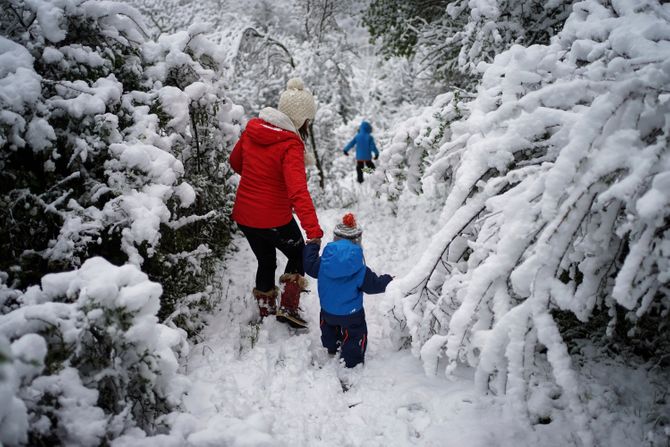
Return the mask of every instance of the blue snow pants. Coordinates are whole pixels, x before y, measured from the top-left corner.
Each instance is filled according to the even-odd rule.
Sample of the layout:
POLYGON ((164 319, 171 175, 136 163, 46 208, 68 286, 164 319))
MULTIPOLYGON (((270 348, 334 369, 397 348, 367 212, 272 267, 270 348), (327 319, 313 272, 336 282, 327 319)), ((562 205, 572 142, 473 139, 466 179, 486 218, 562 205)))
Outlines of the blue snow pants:
POLYGON ((346 368, 351 368, 364 361, 364 357, 367 344, 367 329, 364 308, 352 314, 343 316, 330 314, 321 309, 320 316, 321 340, 323 346, 327 349, 330 354, 336 354, 339 345, 340 349, 340 356, 344 360, 346 368))

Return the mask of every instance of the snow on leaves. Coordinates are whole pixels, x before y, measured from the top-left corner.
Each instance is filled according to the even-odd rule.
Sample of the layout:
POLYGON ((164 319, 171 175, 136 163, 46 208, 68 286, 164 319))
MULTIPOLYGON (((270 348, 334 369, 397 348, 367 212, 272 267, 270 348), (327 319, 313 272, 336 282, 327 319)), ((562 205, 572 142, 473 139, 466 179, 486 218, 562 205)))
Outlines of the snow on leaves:
POLYGON ((29 442, 98 445, 136 426, 151 432, 158 417, 178 405, 183 391, 176 358, 186 350, 184 330, 158 324, 158 315, 171 316, 171 324, 190 325, 181 314, 193 315, 198 304, 186 299, 198 293, 204 303, 215 292, 210 283, 213 263, 226 247, 230 229, 221 211, 231 204, 227 155, 238 134, 242 110, 227 99, 221 78, 221 49, 203 36, 204 28, 196 24, 176 36, 164 36, 157 42, 148 40, 141 15, 128 4, 103 1, 33 1, 11 0, 4 2, 0 17, 0 288, 0 393, 11 414, 0 409, 0 442, 12 445, 29 442), (211 192, 201 185, 214 185, 211 192))
POLYGON ((189 353, 184 331, 159 324, 156 315, 162 290, 160 285, 148 280, 147 275, 131 264, 118 267, 101 258, 90 258, 77 270, 44 276, 40 287, 32 287, 16 299, 23 306, 0 316, 0 348, 11 366, 2 366, 6 371, 0 390, 7 398, 2 402, 13 402, 9 407, 3 406, 0 421, 0 441, 13 445, 27 442, 29 433, 32 439, 50 439, 54 436, 64 444, 99 446, 107 436, 119 436, 127 427, 138 424, 150 429, 152 415, 147 410, 158 405, 177 405, 187 386, 187 380, 178 373, 178 357, 189 353), (11 341, 11 352, 5 349, 11 341))
POLYGON ((617 1, 608 6, 589 0, 577 3, 564 28, 548 45, 514 46, 487 65, 476 98, 467 104, 468 117, 450 124, 450 141, 440 145, 421 179, 423 185, 447 184, 448 189, 442 212, 443 228, 434 236, 432 246, 411 273, 391 286, 395 317, 402 316, 398 329, 405 330, 430 373, 437 369, 437 358, 446 356, 448 374, 462 361, 476 366, 479 386, 506 395, 521 409, 531 388, 530 376, 539 372, 536 350, 547 348, 546 357, 584 443, 591 443, 586 414, 580 402, 580 388, 554 314, 556 310, 568 311, 584 322, 603 312, 610 317, 609 333, 617 325, 618 305, 628 310, 627 319, 633 323, 645 315, 666 315, 670 307, 667 285, 670 238, 667 181, 670 174, 668 86, 670 82, 670 25, 667 10, 654 2, 617 1))

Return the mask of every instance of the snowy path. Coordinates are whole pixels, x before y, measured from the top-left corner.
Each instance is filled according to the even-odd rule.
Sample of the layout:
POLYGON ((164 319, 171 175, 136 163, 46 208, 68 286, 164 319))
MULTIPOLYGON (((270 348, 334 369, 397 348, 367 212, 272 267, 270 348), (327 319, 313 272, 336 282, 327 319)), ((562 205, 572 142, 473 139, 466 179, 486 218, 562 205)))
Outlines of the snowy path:
MULTIPOLYGON (((527 429, 512 421, 504 421, 499 407, 488 405, 475 393, 469 371, 464 371, 461 379, 449 381, 443 376, 427 377, 419 361, 407 351, 395 351, 387 340, 382 339, 382 328, 386 318, 378 308, 385 295, 366 296, 365 302, 369 331, 369 345, 364 368, 346 370, 327 354, 320 344, 318 324, 319 307, 315 280, 311 281, 312 292, 301 301, 312 330, 300 335, 269 318, 257 330, 244 322, 252 315, 251 291, 255 269, 255 260, 244 238, 234 242, 240 249, 232 258, 225 274, 230 280, 225 306, 212 316, 209 327, 203 333, 203 341, 194 347, 187 369, 194 386, 186 402, 186 410, 196 418, 201 428, 187 438, 192 445, 391 446, 417 445, 456 446, 527 445, 527 429), (339 379, 343 374, 350 374, 355 385, 346 393, 342 391, 339 379)), ((365 230, 363 242, 367 263, 375 272, 399 275, 421 254, 425 240, 416 239, 423 231, 405 232, 401 223, 360 190, 358 209, 353 209, 365 230)), ((318 211, 325 232, 324 243, 331 239, 333 225, 345 210, 318 211)), ((421 225, 420 215, 412 225, 421 225)))

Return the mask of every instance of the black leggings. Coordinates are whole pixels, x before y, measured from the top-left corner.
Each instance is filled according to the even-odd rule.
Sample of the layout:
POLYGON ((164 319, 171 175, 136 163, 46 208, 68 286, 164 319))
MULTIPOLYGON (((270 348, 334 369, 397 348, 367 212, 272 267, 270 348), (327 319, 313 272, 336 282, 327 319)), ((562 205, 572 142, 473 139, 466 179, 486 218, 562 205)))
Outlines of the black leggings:
POLYGON ((276 267, 276 249, 280 250, 288 259, 284 273, 296 273, 304 276, 303 256, 304 241, 299 227, 294 218, 288 224, 280 227, 264 229, 248 227, 240 224, 238 226, 245 236, 258 262, 258 267, 256 275, 256 289, 263 292, 270 292, 275 286, 274 278, 276 267))
POLYGON ((367 167, 374 170, 376 168, 375 167, 374 163, 370 160, 357 160, 356 168, 357 176, 357 180, 359 183, 363 183, 364 179, 363 178, 363 171, 364 167, 367 167))

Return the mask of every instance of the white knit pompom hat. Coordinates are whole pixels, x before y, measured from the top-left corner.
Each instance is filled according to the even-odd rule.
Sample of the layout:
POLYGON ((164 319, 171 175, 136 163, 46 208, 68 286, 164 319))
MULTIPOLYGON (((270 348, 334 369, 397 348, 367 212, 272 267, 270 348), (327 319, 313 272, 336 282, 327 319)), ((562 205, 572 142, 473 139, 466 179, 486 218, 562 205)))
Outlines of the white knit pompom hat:
POLYGON ((300 129, 306 120, 313 121, 316 113, 316 105, 313 96, 310 91, 305 89, 302 79, 296 78, 292 78, 287 83, 287 90, 281 94, 279 102, 278 109, 289 117, 297 129, 300 129))

